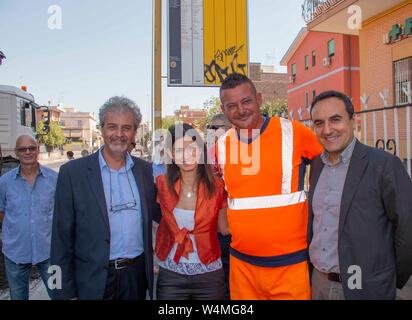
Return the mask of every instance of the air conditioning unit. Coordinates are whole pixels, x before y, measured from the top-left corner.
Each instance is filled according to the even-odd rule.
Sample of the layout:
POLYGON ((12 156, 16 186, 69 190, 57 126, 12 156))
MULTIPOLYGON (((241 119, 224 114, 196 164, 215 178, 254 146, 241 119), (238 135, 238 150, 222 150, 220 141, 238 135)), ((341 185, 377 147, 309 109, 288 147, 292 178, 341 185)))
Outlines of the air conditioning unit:
POLYGON ((289 77, 289 81, 291 85, 292 84, 295 83, 296 75, 293 75, 289 77))
POLYGON ((329 57, 325 57, 323 60, 323 65, 324 67, 328 67, 331 66, 331 58, 329 57))

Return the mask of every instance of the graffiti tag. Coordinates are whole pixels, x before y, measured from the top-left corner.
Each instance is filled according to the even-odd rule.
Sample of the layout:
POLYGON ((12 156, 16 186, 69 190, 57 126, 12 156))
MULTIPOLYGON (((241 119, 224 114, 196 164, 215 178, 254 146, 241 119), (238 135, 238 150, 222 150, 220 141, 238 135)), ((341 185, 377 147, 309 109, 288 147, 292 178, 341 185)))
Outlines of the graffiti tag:
POLYGON ((226 57, 234 55, 238 53, 244 46, 244 44, 240 45, 242 46, 236 47, 238 46, 233 46, 227 49, 222 50, 218 50, 215 55, 214 58, 216 60, 223 62, 224 57, 226 57))
POLYGON ((229 74, 234 74, 234 73, 246 75, 246 64, 238 63, 238 53, 235 53, 229 65, 223 68, 214 58, 210 64, 205 64, 204 75, 206 82, 210 83, 214 83, 218 77, 220 82, 223 82, 229 74))

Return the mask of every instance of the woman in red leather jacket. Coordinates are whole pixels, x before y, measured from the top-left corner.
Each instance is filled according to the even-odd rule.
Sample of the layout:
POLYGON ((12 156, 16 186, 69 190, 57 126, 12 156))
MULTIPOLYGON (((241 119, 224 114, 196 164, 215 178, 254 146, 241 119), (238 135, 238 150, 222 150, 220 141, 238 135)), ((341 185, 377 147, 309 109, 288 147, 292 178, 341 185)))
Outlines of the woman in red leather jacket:
POLYGON ((157 232, 155 251, 160 261, 159 275, 157 282, 157 300, 192 300, 225 299, 225 287, 224 274, 220 257, 221 253, 217 236, 218 227, 221 233, 229 234, 226 217, 226 196, 223 181, 214 175, 210 166, 206 160, 206 145, 197 131, 188 124, 179 124, 169 128, 169 138, 166 144, 166 152, 172 159, 172 163, 167 165, 167 173, 156 178, 156 182, 158 190, 157 200, 162 210, 162 218, 157 232))

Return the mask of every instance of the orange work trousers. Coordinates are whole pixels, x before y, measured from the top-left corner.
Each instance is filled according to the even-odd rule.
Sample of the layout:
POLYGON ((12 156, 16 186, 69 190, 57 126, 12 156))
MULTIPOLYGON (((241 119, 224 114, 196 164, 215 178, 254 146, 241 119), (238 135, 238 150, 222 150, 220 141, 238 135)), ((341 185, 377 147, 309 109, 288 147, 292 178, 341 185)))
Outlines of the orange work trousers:
POLYGON ((308 263, 304 262, 292 265, 279 267, 261 267, 252 265, 236 258, 230 255, 230 295, 232 300, 311 300, 311 292, 309 276, 308 263))

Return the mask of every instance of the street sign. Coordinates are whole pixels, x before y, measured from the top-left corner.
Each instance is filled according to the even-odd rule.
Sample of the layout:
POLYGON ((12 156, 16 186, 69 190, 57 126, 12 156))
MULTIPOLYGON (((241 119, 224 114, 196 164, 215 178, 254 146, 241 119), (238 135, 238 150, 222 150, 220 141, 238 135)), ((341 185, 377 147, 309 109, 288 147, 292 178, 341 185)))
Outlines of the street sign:
POLYGON ((247 0, 168 0, 168 86, 219 86, 224 79, 230 74, 237 73, 248 75, 248 44, 247 21, 247 0))

